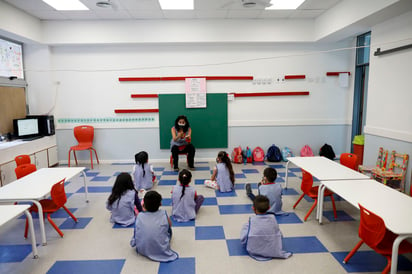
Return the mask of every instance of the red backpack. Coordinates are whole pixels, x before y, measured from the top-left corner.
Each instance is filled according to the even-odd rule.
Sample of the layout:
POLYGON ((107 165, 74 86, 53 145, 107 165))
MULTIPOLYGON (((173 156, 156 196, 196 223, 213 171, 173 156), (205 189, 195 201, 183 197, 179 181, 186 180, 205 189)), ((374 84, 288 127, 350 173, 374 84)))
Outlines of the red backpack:
POLYGON ((235 147, 232 152, 232 159, 233 163, 241 163, 243 162, 242 151, 241 147, 239 146, 240 147, 235 147))
POLYGON ((312 149, 311 150, 310 146, 306 145, 300 150, 300 156, 304 157, 313 156, 314 156, 312 149))
POLYGON ((253 161, 258 162, 263 162, 265 157, 265 153, 263 149, 261 147, 257 147, 253 150, 252 155, 253 153, 253 161))

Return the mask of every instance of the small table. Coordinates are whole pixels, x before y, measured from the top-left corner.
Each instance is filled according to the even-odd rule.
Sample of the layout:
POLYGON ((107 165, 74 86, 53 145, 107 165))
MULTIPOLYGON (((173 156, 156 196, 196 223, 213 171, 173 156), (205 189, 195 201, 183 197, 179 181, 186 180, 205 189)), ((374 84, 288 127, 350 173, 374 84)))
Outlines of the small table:
POLYGON ((64 179, 68 180, 81 173, 83 176, 85 191, 86 202, 88 202, 88 191, 86 179, 86 175, 84 171, 85 167, 73 167, 69 168, 66 167, 62 168, 44 168, 36 171, 24 177, 10 183, 0 188, 0 202, 31 201, 38 207, 39 221, 42 239, 42 244, 46 245, 47 243, 44 224, 43 212, 42 205, 38 202, 50 193, 51 189, 54 184, 64 179))
POLYGON ((26 216, 28 220, 31 240, 33 257, 35 259, 39 258, 38 257, 38 255, 34 230, 32 217, 28 209, 31 205, 0 205, 0 226, 1 226, 14 219, 24 213, 26 216))
MULTIPOLYGON (((412 237, 412 221, 408 209, 412 208, 412 198, 396 190, 370 179, 371 180, 350 180, 328 181, 323 181, 322 185, 340 196, 354 206, 358 208, 358 203, 379 216, 384 220, 386 227, 394 233, 399 235, 393 243, 392 258, 391 273, 395 274, 397 269, 398 252, 400 243, 405 239, 412 237)), ((324 187, 319 197, 319 204, 320 212, 319 223, 322 219, 323 207, 324 187)))

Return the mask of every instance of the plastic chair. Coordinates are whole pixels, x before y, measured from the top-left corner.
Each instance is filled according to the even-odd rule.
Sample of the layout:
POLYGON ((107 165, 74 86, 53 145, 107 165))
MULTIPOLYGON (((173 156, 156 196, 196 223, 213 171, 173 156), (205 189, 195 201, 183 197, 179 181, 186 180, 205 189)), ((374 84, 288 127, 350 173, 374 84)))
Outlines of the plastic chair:
POLYGON ((31 163, 31 159, 29 155, 19 155, 15 157, 15 161, 17 166, 25 164, 29 164, 31 163))
MULTIPOLYGON (((47 214, 47 218, 50 223, 62 238, 64 235, 62 231, 61 231, 51 218, 50 215, 55 212, 62 208, 64 209, 75 222, 78 222, 77 218, 71 213, 65 205, 67 201, 67 197, 65 192, 64 185, 65 179, 64 179, 53 185, 51 192, 51 199, 44 199, 39 201, 42 207, 44 214, 47 214)), ((32 205, 29 209, 30 212, 38 212, 38 209, 36 205, 32 205)), ((23 237, 27 238, 28 224, 28 220, 26 219, 25 233, 23 237)))
MULTIPOLYGON (((359 236, 361 239, 348 255, 344 258, 343 263, 347 263, 354 254, 360 247, 364 243, 365 243, 376 252, 386 257, 388 262, 385 268, 381 273, 388 273, 391 267, 391 259, 393 243, 398 235, 394 233, 387 229, 384 222, 382 218, 365 208, 359 204, 360 210, 360 215, 359 236)), ((401 254, 412 252, 412 244, 407 241, 404 241, 400 244, 398 253, 401 254)))
POLYGON ((360 172, 371 177, 372 177, 372 171, 374 168, 385 169, 386 169, 388 156, 389 153, 388 150, 384 150, 382 146, 381 148, 380 146, 377 159, 375 167, 370 167, 362 165, 359 165, 358 168, 359 172, 360 172))
POLYGON ((27 164, 18 165, 15 169, 16 178, 19 179, 37 170, 36 166, 33 164, 29 164, 31 163, 27 164))
MULTIPOLYGON (((315 207, 316 207, 318 200, 318 186, 313 186, 313 178, 311 174, 306 171, 302 169, 302 178, 301 189, 303 193, 302 194, 292 208, 296 209, 295 208, 299 203, 305 195, 306 195, 315 200, 314 203, 310 209, 307 213, 304 219, 306 221, 309 216, 312 212, 315 207)), ((334 199, 333 194, 334 193, 327 189, 325 189, 324 196, 325 197, 329 196, 331 199, 333 207, 334 214, 335 220, 337 217, 336 208, 334 199)))
POLYGON ((372 178, 382 182, 384 184, 399 190, 403 192, 405 191, 405 180, 408 163, 409 158, 409 154, 400 154, 392 151, 388 169, 387 170, 383 169, 376 168, 372 170, 372 178))
MULTIPOLYGON (((172 169, 173 167, 173 155, 171 155, 170 158, 170 165, 172 169)), ((183 152, 179 152, 178 156, 179 155, 186 155, 186 159, 187 159, 188 153, 183 152)))
POLYGON ((356 154, 350 153, 342 153, 340 156, 340 163, 345 166, 354 170, 358 170, 357 166, 357 162, 358 158, 356 154))
POLYGON ((71 147, 68 154, 68 165, 70 168, 70 155, 72 150, 74 155, 76 165, 78 164, 76 155, 76 151, 85 150, 89 150, 90 152, 91 164, 91 169, 93 169, 93 160, 92 151, 94 151, 98 165, 99 161, 96 150, 93 147, 94 131, 94 127, 86 125, 81 125, 83 126, 78 126, 74 128, 74 135, 77 141, 78 141, 78 145, 74 146, 71 147))

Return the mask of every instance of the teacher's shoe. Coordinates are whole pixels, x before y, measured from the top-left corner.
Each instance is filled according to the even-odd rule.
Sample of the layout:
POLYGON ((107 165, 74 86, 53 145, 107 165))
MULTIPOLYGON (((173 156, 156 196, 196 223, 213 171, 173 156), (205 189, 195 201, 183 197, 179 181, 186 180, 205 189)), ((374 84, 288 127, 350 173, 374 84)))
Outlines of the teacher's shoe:
POLYGON ((179 172, 179 168, 177 167, 175 168, 174 169, 175 172, 179 172))
POLYGON ((195 169, 195 167, 189 167, 189 170, 194 171, 195 169))

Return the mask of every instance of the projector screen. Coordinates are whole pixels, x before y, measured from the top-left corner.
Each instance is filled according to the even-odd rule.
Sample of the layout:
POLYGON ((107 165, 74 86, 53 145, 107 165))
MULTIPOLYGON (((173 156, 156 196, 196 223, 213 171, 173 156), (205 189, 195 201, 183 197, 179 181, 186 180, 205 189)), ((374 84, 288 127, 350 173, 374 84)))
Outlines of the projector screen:
POLYGON ((24 79, 23 58, 22 45, 18 43, 10 41, 0 38, 0 76, 5 77, 16 77, 19 79, 24 79))

